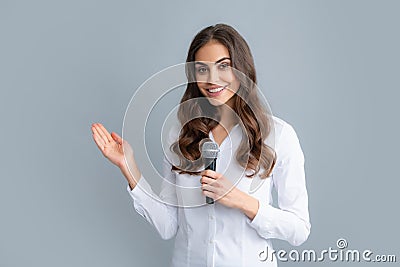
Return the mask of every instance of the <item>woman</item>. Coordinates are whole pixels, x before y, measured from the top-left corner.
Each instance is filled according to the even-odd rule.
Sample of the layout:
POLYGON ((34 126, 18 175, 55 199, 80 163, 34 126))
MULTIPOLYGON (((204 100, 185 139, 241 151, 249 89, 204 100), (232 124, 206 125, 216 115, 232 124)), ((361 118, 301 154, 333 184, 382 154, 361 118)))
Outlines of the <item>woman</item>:
MULTIPOLYGON (((268 116, 265 108, 261 104, 256 91, 256 75, 253 59, 247 43, 235 29, 225 24, 218 24, 201 30, 194 38, 189 49, 187 59, 187 72, 189 79, 192 75, 196 82, 188 84, 181 101, 195 100, 194 104, 180 106, 178 116, 182 130, 175 129, 171 132, 169 145, 174 153, 179 156, 181 162, 174 164, 164 157, 164 178, 170 184, 185 187, 199 187, 197 192, 195 188, 190 195, 177 190, 162 190, 159 196, 155 195, 136 165, 133 151, 129 144, 114 132, 110 134, 100 123, 92 124, 93 137, 102 154, 120 168, 128 182, 127 189, 132 198, 135 210, 154 226, 163 239, 176 238, 172 266, 276 266, 277 259, 273 257, 271 238, 283 239, 296 246, 302 244, 308 237, 310 230, 307 192, 305 183, 304 156, 294 129, 286 122, 274 116, 268 116), (216 171, 202 170, 198 160, 201 156, 200 145, 207 137, 220 146, 220 155, 216 171), (206 196, 215 200, 214 205, 197 205, 201 194, 203 201, 206 196), (271 190, 276 188, 278 208, 272 206, 271 190), (254 178, 264 181, 255 191, 250 188, 254 178), (275 137, 273 148, 265 140, 274 133, 275 137), (122 148, 123 146, 131 172, 127 169, 122 148), (204 96, 208 101, 204 102, 196 101, 204 96), (240 74, 244 74, 250 82, 246 81, 240 74), (226 143, 231 140, 231 147, 226 143), (173 206, 167 203, 178 203, 173 206), (201 114, 205 117, 193 116, 201 114)), ((169 186, 163 183, 164 189, 169 186)))

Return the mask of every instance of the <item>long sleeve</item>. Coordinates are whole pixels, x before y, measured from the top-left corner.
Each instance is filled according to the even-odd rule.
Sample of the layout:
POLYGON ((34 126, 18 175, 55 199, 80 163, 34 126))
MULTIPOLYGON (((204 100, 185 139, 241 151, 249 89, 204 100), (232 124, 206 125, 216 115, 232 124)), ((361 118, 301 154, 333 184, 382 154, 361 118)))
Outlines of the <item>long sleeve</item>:
POLYGON ((308 197, 305 180, 304 161, 304 156, 296 133, 292 126, 286 123, 283 126, 277 145, 277 163, 272 174, 273 184, 277 191, 278 199, 278 209, 267 203, 259 201, 259 209, 252 221, 248 220, 248 222, 263 238, 275 238, 288 241, 292 245, 297 246, 306 241, 309 235, 311 226, 309 221, 308 202, 308 197))
POLYGON ((175 180, 176 179, 175 174, 171 169, 171 165, 164 156, 163 165, 163 175, 164 179, 162 183, 160 195, 158 196, 154 193, 149 184, 145 179, 143 175, 135 187, 131 191, 129 185, 126 187, 133 200, 133 204, 136 211, 150 223, 158 232, 163 239, 169 239, 175 236, 178 228, 177 217, 177 207, 170 204, 172 203, 176 203, 175 180))

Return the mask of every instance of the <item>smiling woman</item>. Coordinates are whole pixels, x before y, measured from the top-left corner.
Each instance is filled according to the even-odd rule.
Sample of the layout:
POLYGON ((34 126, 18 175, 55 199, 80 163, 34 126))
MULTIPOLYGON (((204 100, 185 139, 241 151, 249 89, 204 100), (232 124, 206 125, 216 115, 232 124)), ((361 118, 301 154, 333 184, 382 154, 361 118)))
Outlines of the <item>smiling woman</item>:
MULTIPOLYGON (((264 142, 269 135, 273 128, 273 123, 265 106, 261 104, 257 90, 257 84, 254 62, 250 49, 243 37, 231 26, 224 24, 218 24, 204 29, 195 36, 190 45, 186 61, 188 64, 194 61, 194 77, 195 83, 188 83, 187 88, 181 100, 178 115, 182 128, 179 140, 172 145, 172 149, 176 154, 180 154, 187 159, 194 161, 200 157, 199 143, 209 136, 209 131, 220 142, 225 139, 229 131, 238 123, 243 124, 243 131, 248 138, 243 138, 236 154, 236 159, 242 168, 253 170, 251 176, 257 175, 259 171, 263 170, 260 177, 265 178, 271 175, 272 170, 276 162, 276 152, 264 142), (195 101, 193 105, 183 105, 186 101, 195 99, 206 96, 210 105, 195 101), (217 120, 207 117, 211 113, 217 120)), ((183 161, 181 166, 173 166, 171 170, 177 170, 181 173, 192 173, 188 169, 198 170, 199 165, 183 161)), ((189 68, 189 78, 191 73, 189 68)), ((197 174, 194 170, 193 174, 197 174)))
POLYGON ((128 182, 127 189, 132 199, 135 210, 154 227, 163 239, 176 238, 171 267, 195 266, 277 266, 277 259, 268 254, 269 262, 259 260, 259 251, 273 251, 271 239, 276 238, 284 240, 293 245, 299 245, 306 241, 310 232, 307 194, 304 169, 304 156, 295 131, 289 123, 267 113, 267 107, 262 105, 257 92, 255 67, 249 47, 241 35, 229 25, 218 24, 201 30, 194 38, 189 48, 187 59, 187 73, 189 82, 181 100, 178 112, 180 128, 171 130, 169 147, 181 160, 173 165, 165 156, 163 163, 164 181, 160 195, 155 194, 136 164, 133 151, 129 144, 115 133, 110 134, 101 124, 92 124, 93 138, 104 156, 119 167, 128 182), (220 154, 216 170, 202 170, 200 144, 208 138, 220 145, 220 154), (272 190, 275 186, 278 196, 278 208, 272 206, 272 190), (205 196, 214 199, 215 204, 206 205, 205 196), (252 189, 252 181, 263 181, 256 189, 252 189), (272 134, 275 138, 272 147, 267 140, 272 134), (226 141, 230 137, 230 147, 226 141), (184 191, 185 187, 193 190, 184 191), (185 104, 188 99, 191 105, 185 104))

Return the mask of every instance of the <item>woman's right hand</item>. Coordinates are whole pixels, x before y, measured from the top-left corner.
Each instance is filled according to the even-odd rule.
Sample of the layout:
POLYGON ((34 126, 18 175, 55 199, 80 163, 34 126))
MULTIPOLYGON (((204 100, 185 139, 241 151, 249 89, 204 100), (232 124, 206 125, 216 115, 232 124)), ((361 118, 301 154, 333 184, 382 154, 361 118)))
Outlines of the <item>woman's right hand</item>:
POLYGON ((92 123, 92 130, 93 138, 97 146, 105 157, 114 164, 120 168, 125 167, 125 161, 124 152, 127 157, 133 156, 133 151, 131 147, 127 141, 123 140, 119 135, 114 132, 110 134, 101 123, 92 123))
POLYGON ((93 139, 100 150, 105 157, 118 167, 119 167, 129 184, 130 188, 133 189, 141 177, 141 173, 136 163, 134 158, 134 154, 132 148, 126 140, 124 140, 117 134, 115 132, 109 133, 102 124, 98 123, 93 123, 92 126, 93 139))

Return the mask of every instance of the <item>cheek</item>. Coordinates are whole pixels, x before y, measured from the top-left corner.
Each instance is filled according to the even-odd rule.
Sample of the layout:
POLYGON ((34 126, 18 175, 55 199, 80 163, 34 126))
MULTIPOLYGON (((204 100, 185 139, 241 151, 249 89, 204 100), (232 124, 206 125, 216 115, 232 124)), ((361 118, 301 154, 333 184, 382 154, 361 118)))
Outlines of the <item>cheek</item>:
POLYGON ((203 83, 201 84, 207 83, 208 78, 207 75, 202 75, 196 74, 195 76, 195 80, 198 84, 201 83, 203 83))
POLYGON ((227 70, 221 71, 219 73, 219 78, 224 81, 230 83, 234 83, 237 79, 235 75, 233 70, 231 69, 227 70))
POLYGON ((196 83, 198 87, 200 90, 200 91, 204 91, 205 89, 204 90, 206 83, 202 82, 198 82, 196 83))
POLYGON ((239 81, 232 72, 227 72, 220 75, 221 80, 227 83, 229 83, 229 87, 233 93, 236 93, 239 87, 240 83, 239 81))
POLYGON ((236 94, 240 86, 240 82, 236 79, 234 79, 230 84, 229 88, 231 93, 234 94, 236 94))

